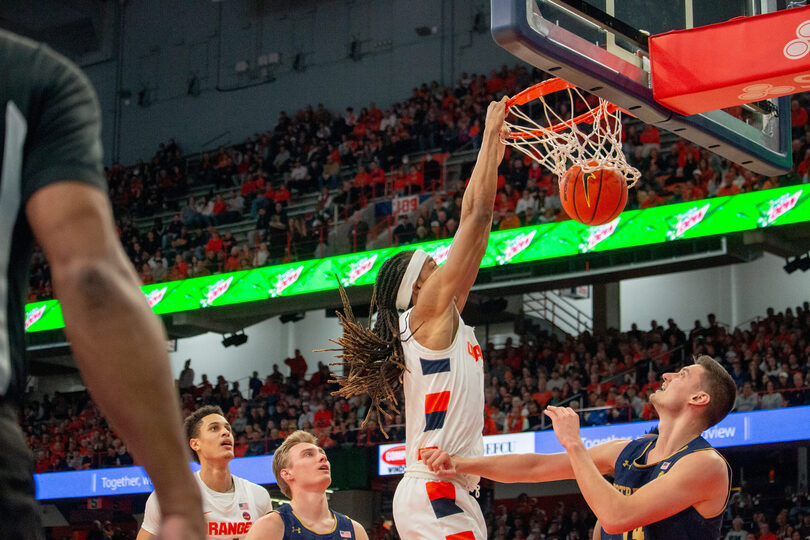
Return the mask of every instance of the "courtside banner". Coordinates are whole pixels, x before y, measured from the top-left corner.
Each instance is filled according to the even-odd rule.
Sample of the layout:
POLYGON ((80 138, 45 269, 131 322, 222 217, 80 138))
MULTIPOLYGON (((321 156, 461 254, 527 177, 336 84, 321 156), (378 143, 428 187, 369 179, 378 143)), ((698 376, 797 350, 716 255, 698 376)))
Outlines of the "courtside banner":
MULTIPOLYGON (((806 406, 740 413, 731 413, 722 422, 703 432, 703 437, 713 446, 718 448, 806 440, 810 440, 810 406, 806 406)), ((581 437, 587 448, 606 442, 619 439, 633 439, 643 436, 657 426, 657 421, 648 421, 582 428, 581 437)), ((554 453, 564 451, 552 430, 536 432, 535 453, 554 453)))
MULTIPOLYGON (((741 413, 733 413, 717 425, 704 432, 703 437, 716 448, 810 440, 810 406, 741 413)), ((543 431, 484 437, 485 455, 532 453, 550 454, 564 451, 551 429, 543 431)), ((581 428, 581 437, 587 448, 606 442, 621 439, 633 439, 643 436, 657 426, 657 422, 634 422, 630 423, 581 428)), ((380 445, 378 470, 380 475, 401 474, 405 469, 405 444, 380 445)))
MULTIPOLYGON (((153 490, 152 482, 142 467, 126 467, 64 472, 35 474, 36 498, 42 500, 149 493, 153 490)), ((232 474, 260 485, 276 484, 272 469, 272 456, 257 456, 255 457, 236 458, 230 462, 230 469, 232 474)), ((192 461, 191 468, 196 472, 200 467, 198 463, 192 461)))
MULTIPOLYGON (((535 433, 531 432, 488 436, 484 437, 484 455, 497 455, 527 453, 534 452, 535 444, 535 433)), ((406 452, 404 443, 379 445, 378 458, 378 475, 402 474, 405 468, 406 452)))
MULTIPOLYGON (((609 224, 592 227, 570 220, 491 233, 480 268, 486 268, 600 252, 793 224, 810 221, 810 186, 800 185, 624 212, 609 224)), ((217 275, 143 286, 141 290, 153 311, 158 314, 168 314, 337 289, 338 279, 345 287, 374 284, 379 267, 397 252, 419 248, 430 254, 440 266, 446 261, 451 243, 450 238, 432 242, 297 262, 217 275)), ((64 328, 61 309, 56 299, 26 304, 25 328, 28 333, 64 328)))
MULTIPOLYGON (((716 448, 810 440, 810 406, 788 408, 731 414, 724 421, 702 434, 716 448)), ((140 466, 35 474, 36 499, 43 500, 149 493, 153 489, 149 477, 140 466)), ((484 437, 484 455, 496 455, 530 453, 554 453, 563 451, 552 431, 544 431, 488 436, 484 437)), ((636 422, 623 424, 583 428, 580 432, 586 447, 617 439, 632 439, 642 436, 656 426, 656 422, 636 422)), ((229 466, 234 475, 261 485, 276 484, 272 469, 272 456, 234 458, 229 466)), ((379 445, 379 475, 402 474, 405 464, 405 443, 379 445)), ((199 464, 191 463, 192 470, 199 471, 199 464)))

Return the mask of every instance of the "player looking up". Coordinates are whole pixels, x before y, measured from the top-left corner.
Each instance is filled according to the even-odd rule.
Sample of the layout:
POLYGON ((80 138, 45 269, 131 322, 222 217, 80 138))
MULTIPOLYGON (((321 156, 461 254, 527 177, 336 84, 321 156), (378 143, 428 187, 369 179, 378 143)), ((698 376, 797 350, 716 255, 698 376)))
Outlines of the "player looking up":
MULTIPOLYGON (((200 408, 186 418, 184 423, 187 439, 196 461, 200 462, 200 469, 194 476, 203 498, 203 517, 206 522, 207 538, 233 540, 244 539, 255 520, 273 510, 267 489, 231 474, 229 464, 234 457, 234 440, 230 424, 219 407, 208 405, 200 408)), ((161 513, 158 497, 153 492, 147 500, 142 527, 136 540, 150 540, 157 534, 161 513)))
POLYGON ((273 460, 273 471, 282 493, 291 498, 290 503, 258 520, 245 540, 368 540, 367 533, 360 524, 343 515, 329 509, 326 492, 331 482, 331 467, 324 450, 317 445, 317 439, 310 433, 301 430, 291 433, 276 451, 273 460))
POLYGON ((571 408, 548 407, 546 413, 551 418, 556 436, 567 452, 548 455, 531 454, 469 458, 452 456, 443 451, 426 451, 423 456, 431 469, 441 476, 454 476, 463 473, 479 475, 501 482, 542 482, 575 478, 586 501, 599 520, 602 540, 714 540, 718 538, 730 490, 731 470, 725 459, 701 436, 702 432, 720 422, 732 409, 736 396, 736 386, 728 372, 710 356, 701 356, 677 372, 663 374, 663 385, 649 397, 660 417, 658 434, 649 434, 632 441, 620 440, 603 443, 586 449, 579 435, 579 417, 571 408), (613 487, 601 475, 614 476, 613 487))

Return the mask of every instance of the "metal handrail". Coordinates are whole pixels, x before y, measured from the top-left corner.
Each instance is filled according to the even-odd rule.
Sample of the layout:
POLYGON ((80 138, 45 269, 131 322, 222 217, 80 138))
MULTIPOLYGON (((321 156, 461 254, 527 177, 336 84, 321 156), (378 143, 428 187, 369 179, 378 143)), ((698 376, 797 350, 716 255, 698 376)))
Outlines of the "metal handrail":
MULTIPOLYGON (((226 130, 200 145, 202 148, 206 148, 215 141, 216 141, 224 137, 232 134, 230 130, 226 130)), ((192 155, 187 157, 197 156, 201 157, 205 150, 192 155)), ((210 151, 212 150, 207 150, 210 151)))
POLYGON ((528 299, 524 299, 524 303, 541 316, 556 326, 561 326, 557 323, 563 323, 571 330, 576 333, 580 333, 584 330, 591 331, 592 327, 592 319, 586 314, 575 306, 558 295, 550 297, 551 292, 545 291, 540 298, 536 298, 529 294, 528 299))

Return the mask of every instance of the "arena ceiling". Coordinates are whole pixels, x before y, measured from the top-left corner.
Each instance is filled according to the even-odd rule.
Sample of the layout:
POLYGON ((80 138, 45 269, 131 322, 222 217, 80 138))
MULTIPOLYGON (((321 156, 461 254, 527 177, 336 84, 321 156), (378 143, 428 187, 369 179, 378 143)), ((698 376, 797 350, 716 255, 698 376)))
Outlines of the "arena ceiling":
POLYGON ((105 29, 112 20, 107 15, 115 5, 114 0, 12 0, 0 2, 0 27, 36 40, 45 42, 58 51, 76 61, 88 55, 102 51, 104 44, 105 29))

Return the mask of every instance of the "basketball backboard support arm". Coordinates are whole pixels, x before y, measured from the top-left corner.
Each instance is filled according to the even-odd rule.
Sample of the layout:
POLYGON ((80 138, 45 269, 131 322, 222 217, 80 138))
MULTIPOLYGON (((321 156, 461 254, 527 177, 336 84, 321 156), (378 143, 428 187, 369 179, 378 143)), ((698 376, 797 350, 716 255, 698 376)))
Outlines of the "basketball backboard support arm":
MULTIPOLYGON (((775 175, 791 170, 792 162, 790 132, 789 97, 774 99, 781 114, 766 118, 768 125, 763 129, 750 125, 721 110, 686 117, 679 115, 655 102, 651 88, 648 64, 643 56, 634 55, 628 51, 595 44, 543 17, 535 0, 491 0, 491 30, 495 42, 520 59, 546 72, 570 82, 627 110, 642 121, 670 131, 760 174, 775 175)), ((588 14, 584 8, 570 12, 572 0, 550 0, 556 5, 569 9, 569 13, 600 28, 624 37, 625 32, 607 28, 588 19, 601 16, 595 12, 588 14)))
POLYGON ((605 30, 609 30, 624 37, 646 50, 648 46, 648 35, 617 19, 609 16, 608 14, 583 0, 549 0, 550 2, 566 9, 595 25, 605 30))

